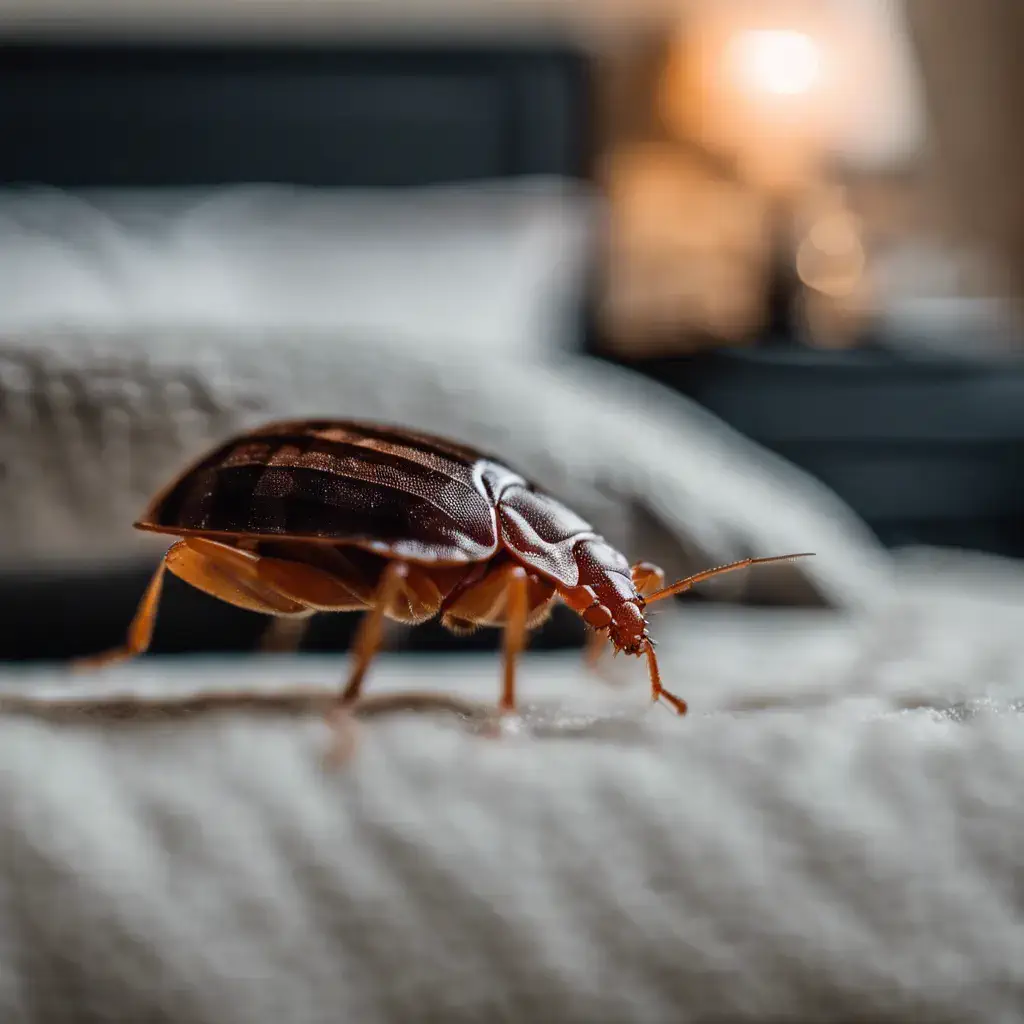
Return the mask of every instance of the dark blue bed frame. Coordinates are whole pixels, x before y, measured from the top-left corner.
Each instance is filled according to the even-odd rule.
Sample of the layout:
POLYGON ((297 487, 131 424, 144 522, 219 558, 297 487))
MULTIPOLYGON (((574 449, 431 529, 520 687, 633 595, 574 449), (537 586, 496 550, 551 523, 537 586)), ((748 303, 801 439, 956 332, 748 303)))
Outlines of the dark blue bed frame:
POLYGON ((567 47, 312 45, 38 43, 9 41, 0 45, 0 183, 40 182, 64 188, 213 185, 255 181, 331 187, 404 186, 542 174, 589 178, 593 151, 589 61, 583 53, 567 47))

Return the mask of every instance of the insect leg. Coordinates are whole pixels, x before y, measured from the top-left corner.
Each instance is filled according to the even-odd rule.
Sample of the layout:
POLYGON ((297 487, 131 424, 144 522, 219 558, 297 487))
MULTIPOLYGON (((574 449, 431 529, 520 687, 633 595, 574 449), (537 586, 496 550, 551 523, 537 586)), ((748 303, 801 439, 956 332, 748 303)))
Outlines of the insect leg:
POLYGON ((681 716, 687 714, 687 705, 685 701, 665 689, 661 681, 660 672, 653 646, 648 640, 643 649, 647 659, 650 677, 652 701, 663 700, 668 704, 681 716))
POLYGON ((352 653, 354 664, 341 699, 342 704, 348 704, 358 699, 367 669, 381 646, 385 614, 399 592, 408 574, 408 566, 402 562, 394 561, 388 563, 382 575, 369 611, 365 614, 353 644, 352 653))
POLYGON ((144 653, 151 643, 162 589, 164 575, 167 568, 167 557, 183 543, 179 541, 171 547, 161 560, 145 591, 127 631, 126 639, 124 644, 106 651, 71 661, 72 670, 90 670, 128 660, 144 653))
POLYGON ((267 653, 295 653, 299 648, 307 632, 311 622, 311 617, 288 616, 272 618, 260 637, 259 646, 260 650, 267 653))
POLYGON ((638 593, 645 597, 665 587, 665 578, 664 573, 659 567, 647 562, 637 562, 631 568, 631 578, 638 593))
POLYGON ((590 632, 587 640, 584 652, 584 659, 586 664, 592 669, 596 667, 607 648, 608 644, 608 637, 606 633, 595 629, 590 632))
POLYGON ((516 660, 526 645, 528 610, 528 575, 525 569, 520 566, 516 566, 508 572, 507 613, 504 635, 503 664, 503 686, 500 706, 503 711, 513 711, 516 705, 515 680, 516 660))
POLYGON ((517 657, 525 647, 528 631, 539 625, 547 618, 556 595, 555 587, 516 563, 503 562, 475 580, 471 586, 461 589, 456 600, 447 604, 441 624, 459 633, 474 624, 500 627, 504 630, 503 645, 503 688, 500 705, 503 710, 513 710, 515 706, 515 670, 517 657))

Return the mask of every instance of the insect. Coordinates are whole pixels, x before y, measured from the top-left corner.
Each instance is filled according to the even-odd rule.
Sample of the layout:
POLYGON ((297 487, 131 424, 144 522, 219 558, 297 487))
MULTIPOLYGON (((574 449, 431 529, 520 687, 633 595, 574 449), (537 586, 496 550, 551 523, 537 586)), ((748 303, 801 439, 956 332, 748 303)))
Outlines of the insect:
POLYGON ((746 559, 699 573, 666 586, 661 569, 641 561, 632 566, 583 519, 494 457, 460 443, 419 432, 366 422, 324 419, 271 423, 226 441, 191 465, 153 499, 135 528, 176 537, 146 588, 122 646, 82 660, 91 668, 141 655, 150 646, 166 570, 210 595, 237 606, 276 617, 302 619, 319 612, 365 611, 353 644, 350 673, 339 700, 345 706, 359 699, 370 663, 381 646, 384 620, 417 625, 438 616, 445 627, 458 635, 485 625, 504 629, 501 710, 516 709, 516 664, 530 630, 545 622, 557 599, 573 610, 595 631, 592 641, 647 660, 652 698, 685 715, 686 702, 663 687, 645 608, 724 572, 801 555, 746 559))

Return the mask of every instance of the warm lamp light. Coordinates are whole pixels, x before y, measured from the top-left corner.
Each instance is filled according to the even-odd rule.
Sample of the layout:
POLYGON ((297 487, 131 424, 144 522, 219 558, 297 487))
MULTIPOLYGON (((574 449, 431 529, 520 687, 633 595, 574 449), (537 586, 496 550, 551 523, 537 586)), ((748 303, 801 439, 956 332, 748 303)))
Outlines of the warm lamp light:
POLYGON ((819 206, 831 180, 831 166, 876 167, 902 160, 920 134, 915 129, 914 106, 902 77, 897 18, 888 3, 813 0, 710 0, 685 4, 679 28, 657 91, 663 127, 725 160, 765 210, 767 286, 765 290, 764 338, 793 339, 799 332, 796 309, 808 296, 823 303, 854 305, 865 291, 867 258, 861 225, 851 216, 840 193, 807 225, 809 206, 819 206))
POLYGON ((666 72, 660 84, 659 103, 667 128, 737 160, 758 185, 766 173, 800 187, 819 174, 825 161, 834 156, 853 166, 871 168, 898 165, 915 155, 924 139, 923 109, 914 64, 896 4, 883 0, 729 0, 686 2, 666 72))
POLYGON ((660 86, 660 103, 669 128, 735 160, 741 173, 757 187, 791 192, 802 188, 818 175, 824 159, 841 128, 857 92, 848 70, 854 44, 842 31, 830 9, 804 4, 728 0, 693 10, 684 25, 660 86))
POLYGON ((809 92, 820 78, 822 56, 817 42, 805 33, 787 30, 748 30, 737 34, 726 48, 725 63, 732 77, 755 99, 765 95, 780 96, 796 96, 809 92))

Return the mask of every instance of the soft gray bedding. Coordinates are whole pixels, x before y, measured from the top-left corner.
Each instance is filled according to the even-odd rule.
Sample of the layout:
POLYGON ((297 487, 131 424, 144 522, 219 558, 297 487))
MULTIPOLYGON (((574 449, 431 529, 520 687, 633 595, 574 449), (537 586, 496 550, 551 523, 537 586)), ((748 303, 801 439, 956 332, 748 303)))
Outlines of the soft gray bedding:
MULTIPOLYGON (((895 602, 872 616, 820 611, 692 612, 658 617, 667 679, 693 702, 688 720, 648 706, 641 663, 613 663, 628 689, 610 691, 583 674, 575 657, 534 655, 524 670, 525 725, 498 735, 448 714, 395 713, 359 722, 354 755, 335 772, 321 766, 329 735, 318 715, 232 711, 136 722, 0 717, 0 903, 0 1020, 11 1021, 366 1022, 422 1021, 1017 1020, 1024 1002, 1024 936, 1020 899, 1024 725, 1020 715, 1024 581, 1015 567, 946 564, 920 556, 902 563, 895 602)), ((344 667, 321 659, 128 665, 90 686, 151 697, 225 688, 331 687, 344 667)), ((373 692, 425 686, 491 701, 499 668, 493 658, 439 660, 392 657, 374 671, 373 692)), ((9 673, 4 690, 53 698, 83 691, 54 671, 9 673)))
MULTIPOLYGON (((580 282, 584 260, 575 227, 555 230, 544 195, 483 201, 432 196, 379 223, 364 217, 359 245, 411 303, 348 303, 364 279, 359 261, 338 257, 321 305, 300 320, 275 271, 317 250, 315 225, 360 214, 304 195, 210 196, 164 220, 111 220, 84 206, 81 221, 31 221, 32 209, 10 204, 0 269, 32 265, 33 291, 0 274, 0 567, 9 572, 70 571, 160 552, 129 527, 151 490, 200 449, 249 423, 283 415, 371 416, 438 431, 498 450, 582 513, 632 557, 661 561, 672 576, 738 557, 813 549, 817 558, 718 580, 706 590, 719 598, 756 594, 780 607, 661 609, 652 624, 667 683, 692 704, 687 720, 648 706, 643 664, 622 657, 602 669, 627 689, 601 687, 573 657, 528 656, 521 690, 540 706, 505 735, 447 714, 397 713, 360 722, 354 757, 332 774, 321 766, 329 735, 318 714, 238 708, 163 719, 25 714, 11 698, 45 701, 119 693, 160 699, 198 692, 336 686, 343 663, 283 658, 135 663, 90 680, 54 667, 3 670, 0 706, 0 1021, 228 1024, 442 1021, 632 1022, 846 1020, 1013 1021, 1024 1013, 1024 930, 1020 890, 1024 578, 1020 565, 923 551, 891 559, 836 496, 660 387, 566 354, 566 304, 580 282), (400 253, 431 240, 456 259, 429 263, 415 288, 400 253), (466 307, 464 270, 482 259, 492 290, 466 307)), ((394 656, 374 667, 373 691, 437 687, 492 701, 498 690, 494 659, 436 660, 394 656)))

